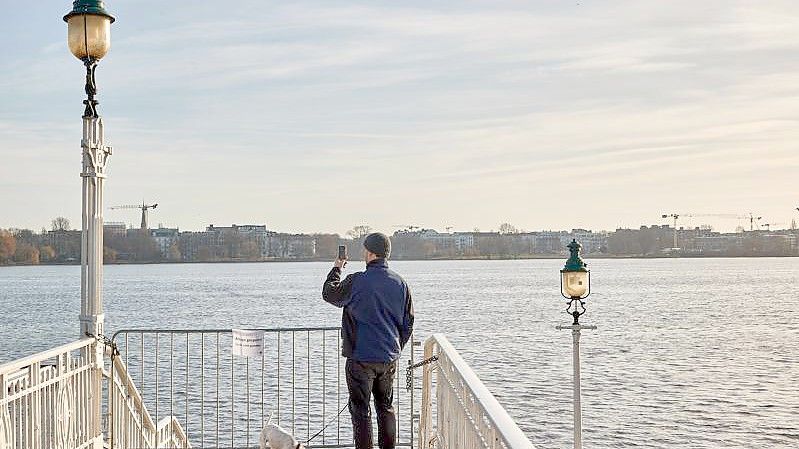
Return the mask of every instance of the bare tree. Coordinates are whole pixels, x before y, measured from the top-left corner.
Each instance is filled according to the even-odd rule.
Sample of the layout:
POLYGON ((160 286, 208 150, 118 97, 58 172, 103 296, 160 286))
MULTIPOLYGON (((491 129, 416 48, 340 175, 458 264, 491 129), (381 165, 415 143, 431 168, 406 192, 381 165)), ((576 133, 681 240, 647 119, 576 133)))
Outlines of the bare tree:
POLYGON ((316 255, 320 257, 329 258, 335 258, 337 255, 338 246, 341 240, 338 234, 315 234, 314 236, 316 240, 316 255))
POLYGON ((511 224, 509 223, 502 223, 499 227, 499 232, 502 234, 515 234, 519 232, 517 228, 511 224))
POLYGON ((52 261, 56 258, 56 254, 54 249, 50 245, 46 245, 39 248, 40 254, 40 260, 46 262, 52 261))
POLYGON ((361 239, 361 238, 365 237, 372 232, 372 228, 367 225, 359 225, 352 228, 351 230, 347 231, 347 235, 351 237, 352 239, 357 240, 361 239))
POLYGON ((66 231, 71 230, 70 222, 67 218, 63 217, 56 217, 51 223, 52 231, 66 231))
POLYGON ((39 250, 30 244, 26 243, 22 243, 24 244, 17 245, 13 260, 17 263, 28 265, 38 265, 40 261, 40 255, 39 250))

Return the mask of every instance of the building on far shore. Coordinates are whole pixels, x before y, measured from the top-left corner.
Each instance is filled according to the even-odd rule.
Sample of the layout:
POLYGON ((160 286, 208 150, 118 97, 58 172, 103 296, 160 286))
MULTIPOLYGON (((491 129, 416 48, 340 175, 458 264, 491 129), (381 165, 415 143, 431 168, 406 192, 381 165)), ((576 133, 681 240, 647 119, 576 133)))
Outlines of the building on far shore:
POLYGON ((125 237, 127 230, 127 225, 123 222, 104 222, 103 226, 104 236, 106 238, 125 237))
POLYGON ((184 231, 179 234, 178 244, 182 259, 185 261, 209 261, 217 259, 223 256, 218 252, 221 250, 219 241, 220 237, 216 232, 200 231, 184 231))
POLYGON ((582 246, 583 253, 588 254, 595 254, 607 252, 607 240, 608 236, 606 232, 594 232, 590 230, 580 229, 573 229, 570 233, 565 234, 565 239, 561 237, 561 254, 566 254, 566 246, 573 240, 577 240, 582 246))
POLYGON ((173 246, 178 244, 179 238, 179 228, 166 228, 160 227, 156 229, 150 229, 150 234, 156 243, 163 259, 172 259, 170 252, 173 246))
POLYGON ((311 258, 316 256, 316 239, 313 235, 276 233, 267 229, 266 225, 247 224, 243 225, 234 224, 230 226, 221 226, 209 225, 203 232, 182 232, 179 236, 179 244, 183 260, 192 261, 207 261, 224 259, 235 260, 256 260, 292 258, 311 258))
POLYGON ((268 239, 268 257, 273 258, 296 258, 301 259, 308 258, 312 258, 316 256, 316 237, 304 234, 291 234, 270 232, 268 239))

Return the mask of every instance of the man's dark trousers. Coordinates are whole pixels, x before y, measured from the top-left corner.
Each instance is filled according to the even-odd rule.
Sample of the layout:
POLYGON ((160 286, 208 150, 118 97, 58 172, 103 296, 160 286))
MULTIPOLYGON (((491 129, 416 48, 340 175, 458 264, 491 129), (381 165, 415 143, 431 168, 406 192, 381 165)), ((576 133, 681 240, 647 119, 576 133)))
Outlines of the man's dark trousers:
POLYGON ((380 449, 394 449, 396 442, 396 418, 393 406, 393 382, 396 371, 397 362, 381 363, 359 362, 349 358, 346 362, 346 379, 350 396, 349 408, 353 422, 355 449, 373 449, 372 432, 372 425, 370 409, 370 397, 374 394, 378 425, 378 442, 380 449))

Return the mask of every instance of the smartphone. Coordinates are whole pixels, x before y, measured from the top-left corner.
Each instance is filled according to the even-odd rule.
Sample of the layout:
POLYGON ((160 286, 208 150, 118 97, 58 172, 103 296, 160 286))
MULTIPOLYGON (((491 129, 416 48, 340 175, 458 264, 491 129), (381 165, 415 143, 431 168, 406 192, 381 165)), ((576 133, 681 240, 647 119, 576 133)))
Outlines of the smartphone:
POLYGON ((342 260, 346 260, 347 258, 347 249, 345 245, 339 245, 338 250, 338 259, 342 260))

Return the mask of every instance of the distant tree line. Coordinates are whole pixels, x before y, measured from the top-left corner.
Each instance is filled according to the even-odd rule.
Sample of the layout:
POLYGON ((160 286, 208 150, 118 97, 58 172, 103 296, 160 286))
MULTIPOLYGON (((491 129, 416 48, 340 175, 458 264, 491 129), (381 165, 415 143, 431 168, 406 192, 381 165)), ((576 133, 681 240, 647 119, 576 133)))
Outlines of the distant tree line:
MULTIPOLYGON (((171 233, 161 233, 162 229, 147 230, 118 228, 111 227, 104 229, 104 263, 207 262, 230 261, 256 261, 280 259, 294 259, 305 260, 318 258, 329 259, 336 257, 339 244, 348 242, 337 234, 315 234, 311 235, 278 233, 264 230, 258 233, 231 232, 230 228, 218 231, 192 232, 180 232, 176 229, 171 233)), ((59 217, 52 220, 50 230, 42 228, 38 233, 25 229, 0 229, 0 265, 75 264, 81 261, 81 231, 72 229, 70 222, 65 218, 59 217)))
MULTIPOLYGON (((497 259, 542 257, 565 254, 567 243, 574 239, 582 243, 584 254, 634 257, 673 256, 799 256, 799 230, 755 231, 722 234, 707 228, 681 229, 676 231, 668 226, 643 226, 638 229, 618 229, 612 232, 594 232, 587 230, 526 232, 508 223, 502 223, 496 231, 482 232, 477 229, 469 232, 440 233, 434 230, 411 227, 392 233, 392 257, 396 259, 432 259, 477 258, 497 259)), ((104 259, 105 263, 202 262, 282 260, 331 260, 338 256, 338 245, 346 245, 350 260, 362 260, 364 238, 373 230, 369 225, 358 225, 349 230, 344 238, 337 234, 289 234, 267 231, 264 225, 219 228, 209 227, 205 232, 180 232, 176 229, 160 229, 152 230, 124 229, 120 230, 106 229, 104 236, 104 259)), ((0 265, 27 265, 61 263, 79 263, 81 255, 81 231, 73 230, 67 218, 59 217, 52 220, 50 230, 43 229, 38 233, 25 229, 0 229, 0 265)))
MULTIPOLYGON (((0 265, 7 265, 11 264, 28 265, 59 263, 79 263, 81 255, 81 231, 72 229, 70 221, 63 217, 57 217, 51 221, 51 227, 49 231, 43 228, 37 233, 27 229, 14 229, 0 230, 0 265)), ((145 232, 136 232, 125 235, 104 235, 104 262, 116 262, 119 254, 125 254, 127 260, 147 262, 159 261, 161 253, 154 240, 145 232)))
MULTIPOLYGON (((0 265, 17 264, 35 265, 41 263, 51 263, 57 260, 57 253, 51 241, 45 237, 49 234, 46 229, 42 228, 39 234, 27 229, 0 229, 0 265)), ((69 229, 69 221, 65 218, 59 217, 51 221, 51 231, 64 231, 69 229)), ((80 243, 79 239, 75 249, 79 257, 80 243)))

